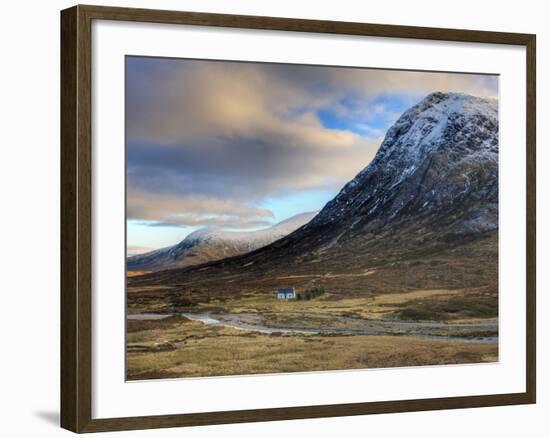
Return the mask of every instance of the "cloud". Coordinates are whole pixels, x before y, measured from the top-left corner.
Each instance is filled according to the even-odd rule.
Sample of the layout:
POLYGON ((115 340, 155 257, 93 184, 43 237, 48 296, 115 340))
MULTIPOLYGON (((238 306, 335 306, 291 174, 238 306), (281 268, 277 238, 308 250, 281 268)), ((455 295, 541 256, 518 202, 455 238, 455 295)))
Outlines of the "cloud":
POLYGON ((269 224, 274 214, 258 207, 265 198, 274 198, 302 191, 326 189, 335 191, 367 165, 373 157, 387 128, 405 109, 431 91, 457 91, 480 95, 497 95, 497 78, 487 76, 317 67, 292 65, 182 60, 128 57, 127 62, 126 124, 127 150, 128 218, 158 226, 169 225, 193 226, 216 225, 245 228, 269 224))
POLYGON ((477 95, 492 96, 496 95, 496 76, 436 73, 288 65, 167 59, 128 58, 127 128, 130 140, 173 143, 215 135, 234 136, 257 136, 279 132, 297 136, 297 140, 310 139, 330 141, 334 139, 322 135, 318 125, 310 116, 319 108, 328 107, 343 114, 368 116, 370 112, 384 109, 379 105, 369 106, 369 99, 383 93, 406 94, 415 96, 424 95, 434 91, 458 91, 477 95), (354 109, 342 104, 341 97, 350 95, 356 97, 357 103, 354 109))
POLYGON ((245 205, 226 199, 217 199, 213 197, 208 197, 192 195, 177 196, 140 192, 129 190, 127 197, 127 218, 138 219, 147 223, 152 226, 217 226, 222 225, 227 227, 244 228, 251 228, 270 225, 274 216, 270 210, 245 205))
POLYGON ((495 97, 498 91, 498 77, 493 75, 466 74, 456 73, 412 71, 372 69, 357 69, 328 70, 326 74, 330 76, 335 87, 343 79, 350 89, 372 96, 390 92, 394 94, 423 95, 436 91, 449 92, 460 92, 485 97, 495 97))

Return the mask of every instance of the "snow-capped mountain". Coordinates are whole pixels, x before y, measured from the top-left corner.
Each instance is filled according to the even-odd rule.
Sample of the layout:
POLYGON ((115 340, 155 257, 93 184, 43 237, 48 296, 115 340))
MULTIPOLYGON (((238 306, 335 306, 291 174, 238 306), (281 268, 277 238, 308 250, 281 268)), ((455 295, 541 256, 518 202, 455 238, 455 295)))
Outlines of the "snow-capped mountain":
POLYGON ((498 106, 495 100, 454 93, 433 93, 404 113, 388 131, 382 144, 373 161, 342 189, 338 195, 326 205, 310 226, 315 227, 330 224, 352 221, 354 228, 366 231, 387 226, 396 221, 415 221, 430 214, 451 217, 450 213, 459 210, 465 214, 456 226, 456 231, 462 233, 488 231, 497 228, 498 176, 498 106))
POLYGON ((127 261, 127 270, 132 271, 153 271, 190 266, 250 252, 267 245, 289 234, 308 222, 314 217, 317 212, 309 212, 296 215, 265 229, 254 231, 226 231, 215 228, 203 228, 189 234, 186 238, 176 245, 129 257, 127 261))
POLYGON ((415 288, 455 288, 487 286, 496 287, 498 272, 498 101, 461 94, 437 92, 429 95, 402 115, 388 131, 374 159, 354 178, 307 224, 273 243, 245 255, 212 263, 199 269, 190 268, 137 278, 135 284, 178 284, 178 290, 184 293, 188 284, 197 287, 218 282, 224 284, 223 293, 236 294, 258 290, 258 284, 262 284, 262 290, 279 287, 281 282, 298 287, 326 287, 335 292, 350 293, 367 293, 374 290, 393 291, 405 287, 404 282, 415 288))

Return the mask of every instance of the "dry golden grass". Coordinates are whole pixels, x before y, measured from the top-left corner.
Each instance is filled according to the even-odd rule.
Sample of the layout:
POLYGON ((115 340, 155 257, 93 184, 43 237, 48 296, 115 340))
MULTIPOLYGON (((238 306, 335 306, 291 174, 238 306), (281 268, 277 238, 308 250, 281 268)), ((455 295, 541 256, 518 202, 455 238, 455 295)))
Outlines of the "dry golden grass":
MULTIPOLYGON (((327 315, 354 316, 360 318, 375 320, 395 319, 395 314, 412 303, 443 303, 466 296, 477 294, 477 291, 438 289, 434 290, 419 290, 404 292, 387 293, 362 297, 345 298, 330 293, 326 293, 320 297, 309 300, 291 300, 287 301, 275 299, 274 294, 258 294, 220 301, 214 299, 207 305, 200 306, 205 309, 212 308, 221 308, 230 313, 255 313, 285 315, 296 313, 311 316, 315 315, 323 317, 327 315)), ((489 315, 484 318, 455 318, 455 322, 477 322, 492 317, 489 315)))
POLYGON ((153 272, 151 271, 127 271, 127 277, 135 277, 144 275, 153 272))
POLYGON ((352 369, 489 362, 498 360, 498 346, 494 345, 393 336, 358 336, 333 335, 329 336, 296 334, 288 335, 270 335, 221 327, 205 326, 201 323, 190 321, 182 317, 172 317, 165 320, 131 321, 127 341, 127 376, 129 380, 176 377, 219 376, 228 375, 352 369))

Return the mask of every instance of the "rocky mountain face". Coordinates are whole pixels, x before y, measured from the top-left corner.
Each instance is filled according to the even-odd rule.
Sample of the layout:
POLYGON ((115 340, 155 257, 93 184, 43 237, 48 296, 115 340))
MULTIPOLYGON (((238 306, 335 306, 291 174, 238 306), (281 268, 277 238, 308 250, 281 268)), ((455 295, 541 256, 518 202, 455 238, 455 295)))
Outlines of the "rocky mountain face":
POLYGON ((391 290, 417 288, 496 286, 498 272, 498 105, 496 101, 462 94, 436 92, 429 95, 402 115, 389 130, 373 161, 352 180, 306 225, 269 245, 245 255, 222 260, 199 267, 140 277, 135 284, 161 284, 178 283, 184 291, 186 283, 198 289, 223 280, 227 293, 237 293, 259 287, 271 288, 281 285, 326 286, 337 292, 362 293, 374 290, 391 290))
POLYGON ((248 232, 225 231, 215 228, 208 228, 200 229, 190 234, 186 238, 176 245, 127 258, 127 270, 132 271, 154 271, 186 267, 234 256, 246 253, 267 245, 289 234, 311 220, 317 212, 297 214, 266 229, 248 232))
POLYGON ((498 107, 496 101, 461 94, 447 93, 433 93, 404 113, 390 129, 373 161, 351 181, 325 207, 308 227, 313 229, 331 225, 340 227, 345 224, 344 234, 360 234, 394 226, 398 223, 403 224, 415 223, 422 220, 451 225, 445 232, 461 235, 480 233, 497 229, 498 223, 498 107))

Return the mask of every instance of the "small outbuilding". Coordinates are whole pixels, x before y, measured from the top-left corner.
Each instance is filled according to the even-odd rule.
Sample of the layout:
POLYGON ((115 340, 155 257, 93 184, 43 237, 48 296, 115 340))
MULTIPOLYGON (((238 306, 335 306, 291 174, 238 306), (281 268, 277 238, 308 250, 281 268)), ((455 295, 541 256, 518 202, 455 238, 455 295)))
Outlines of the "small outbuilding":
POLYGON ((276 295, 277 299, 284 300, 296 299, 296 294, 294 288, 279 288, 276 295))

